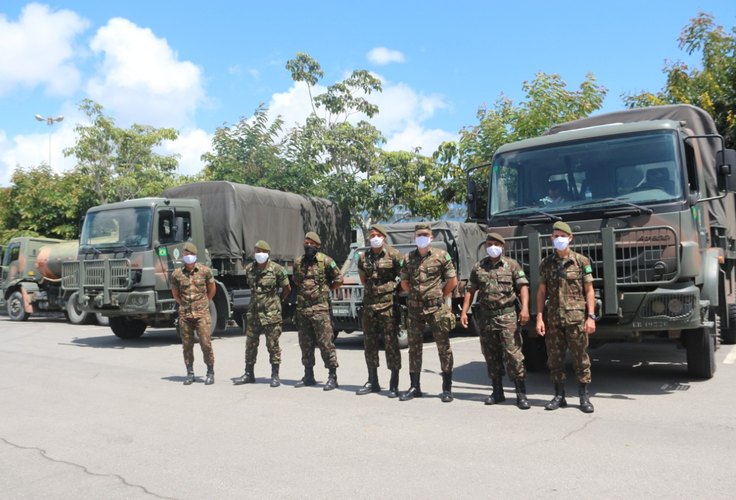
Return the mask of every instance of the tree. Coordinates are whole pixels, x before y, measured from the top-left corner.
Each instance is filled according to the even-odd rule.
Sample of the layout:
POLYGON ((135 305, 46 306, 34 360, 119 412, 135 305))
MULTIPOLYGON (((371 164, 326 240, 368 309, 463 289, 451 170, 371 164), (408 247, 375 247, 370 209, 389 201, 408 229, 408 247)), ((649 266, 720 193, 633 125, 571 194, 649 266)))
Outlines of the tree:
POLYGON ((663 89, 655 93, 644 91, 637 94, 623 96, 626 105, 631 108, 675 103, 692 104, 702 108, 713 117, 717 127, 726 141, 726 146, 732 148, 736 147, 736 27, 732 28, 731 33, 727 33, 723 27, 715 24, 713 15, 701 12, 681 31, 677 45, 690 56, 700 51, 702 68, 691 68, 683 62, 667 63, 664 69, 667 79, 663 89))

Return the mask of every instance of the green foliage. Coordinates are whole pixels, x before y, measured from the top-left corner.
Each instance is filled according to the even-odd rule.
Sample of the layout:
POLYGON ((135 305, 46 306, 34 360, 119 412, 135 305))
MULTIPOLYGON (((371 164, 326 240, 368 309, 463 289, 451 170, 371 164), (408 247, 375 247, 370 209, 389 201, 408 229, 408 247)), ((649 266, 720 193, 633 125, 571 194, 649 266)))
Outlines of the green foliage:
POLYGON ((736 148, 736 26, 728 34, 723 27, 715 23, 712 15, 701 12, 684 27, 678 39, 679 48, 685 50, 688 55, 700 53, 702 68, 691 68, 683 62, 668 63, 664 69, 667 79, 664 88, 656 93, 646 91, 622 97, 629 108, 677 103, 690 104, 703 108, 713 117, 718 129, 725 139, 727 147, 736 148))

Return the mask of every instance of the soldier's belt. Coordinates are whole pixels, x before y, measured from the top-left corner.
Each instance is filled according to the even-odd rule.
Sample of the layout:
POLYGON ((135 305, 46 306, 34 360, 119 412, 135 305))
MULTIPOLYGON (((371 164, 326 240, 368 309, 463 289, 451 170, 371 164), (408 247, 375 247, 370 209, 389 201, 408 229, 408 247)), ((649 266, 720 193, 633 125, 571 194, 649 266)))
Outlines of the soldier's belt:
POLYGON ((488 317, 496 317, 501 315, 508 314, 516 312, 516 308, 510 305, 509 307, 497 309, 493 309, 481 308, 482 314, 488 317))
POLYGON ((412 308, 416 308, 433 307, 444 305, 444 301, 441 297, 436 299, 430 299, 421 301, 408 299, 407 301, 407 305, 412 308))

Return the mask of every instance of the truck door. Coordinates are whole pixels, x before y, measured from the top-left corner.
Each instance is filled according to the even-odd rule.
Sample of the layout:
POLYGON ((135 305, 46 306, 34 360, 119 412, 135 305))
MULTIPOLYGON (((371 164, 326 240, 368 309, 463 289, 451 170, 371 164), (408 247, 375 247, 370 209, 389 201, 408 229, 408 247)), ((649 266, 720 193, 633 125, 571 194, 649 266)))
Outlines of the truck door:
POLYGON ((18 263, 20 251, 20 242, 12 242, 7 246, 2 262, 2 268, 0 274, 0 287, 5 288, 5 283, 14 279, 19 274, 19 263, 18 263))

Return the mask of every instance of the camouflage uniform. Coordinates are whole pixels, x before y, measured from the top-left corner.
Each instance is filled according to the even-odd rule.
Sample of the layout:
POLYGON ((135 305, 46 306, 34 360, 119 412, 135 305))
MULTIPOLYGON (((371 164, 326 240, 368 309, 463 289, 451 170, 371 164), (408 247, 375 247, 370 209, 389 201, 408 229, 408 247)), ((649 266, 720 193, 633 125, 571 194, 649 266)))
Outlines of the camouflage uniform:
POLYGON ((564 365, 566 350, 570 348, 577 378, 580 383, 587 384, 591 381, 591 364, 587 353, 588 336, 583 329, 587 314, 584 285, 593 281, 591 265, 588 258, 571 250, 564 260, 555 252, 545 257, 540 265, 540 283, 545 284, 547 301, 545 309, 546 317, 546 331, 545 340, 548 356, 548 365, 553 383, 558 384, 565 381, 564 365))
POLYGON ((403 257, 399 251, 386 244, 377 255, 369 249, 361 255, 358 264, 358 269, 364 274, 366 282, 364 287, 363 310, 363 328, 365 355, 366 362, 368 367, 379 367, 379 338, 383 334, 387 367, 392 370, 397 370, 401 368, 401 357, 398 342, 398 320, 394 307, 394 293, 397 285, 396 278, 400 275, 404 262, 403 257))
POLYGON ((211 341, 211 332, 212 324, 209 309, 209 300, 207 294, 207 288, 210 283, 214 283, 214 278, 212 272, 207 266, 197 263, 190 271, 183 267, 173 271, 171 279, 171 287, 176 289, 180 295, 181 301, 179 308, 179 329, 182 342, 185 365, 191 366, 194 360, 193 349, 194 332, 197 331, 205 363, 210 366, 214 364, 214 356, 211 341))
POLYGON ((430 327, 438 349, 442 372, 447 373, 453 370, 453 356, 448 335, 455 326, 455 317, 443 299, 443 282, 456 276, 456 271, 450 256, 444 249, 430 248, 425 256, 421 256, 417 250, 410 251, 400 278, 409 282, 408 313, 407 331, 408 329, 410 373, 417 373, 421 372, 423 348, 423 332, 426 327, 430 327))
POLYGON ((302 353, 302 364, 306 367, 313 367, 315 364, 314 349, 318 345, 326 368, 337 368, 338 364, 333 339, 334 335, 331 321, 329 300, 330 284, 342 281, 342 275, 339 268, 333 259, 321 252, 317 252, 313 261, 308 261, 302 256, 297 257, 294 264, 294 281, 297 287, 297 304, 296 313, 299 343, 302 353))
POLYGON ((502 376, 502 364, 504 354, 507 362, 507 373, 512 380, 522 380, 526 378, 521 336, 517 323, 516 296, 528 282, 520 265, 513 259, 502 256, 494 263, 489 256, 484 258, 473 267, 470 277, 470 287, 479 290, 475 310, 482 352, 486 360, 489 378, 499 380, 502 376))
POLYGON ((281 361, 281 351, 279 343, 279 339, 282 332, 282 313, 279 289, 289 285, 288 275, 282 266, 268 259, 264 268, 260 268, 256 263, 250 263, 246 268, 247 281, 251 292, 251 303, 247 314, 245 358, 246 365, 254 365, 256 361, 260 335, 265 335, 271 365, 279 365, 281 361))

